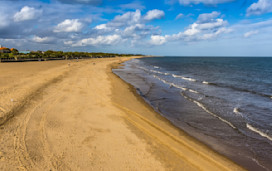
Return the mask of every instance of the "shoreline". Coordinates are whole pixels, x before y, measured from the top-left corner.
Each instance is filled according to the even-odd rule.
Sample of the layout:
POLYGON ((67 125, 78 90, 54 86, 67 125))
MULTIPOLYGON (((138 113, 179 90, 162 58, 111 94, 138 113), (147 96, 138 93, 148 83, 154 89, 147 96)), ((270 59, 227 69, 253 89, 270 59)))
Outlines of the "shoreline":
POLYGON ((29 170, 86 170, 90 169, 99 170, 178 170, 245 170, 228 159, 216 153, 203 144, 171 125, 169 121, 158 114, 137 94, 135 89, 112 72, 111 68, 131 58, 122 58, 79 60, 79 62, 59 61, 27 63, 0 63, 0 70, 6 74, 0 78, 0 88, 1 92, 0 105, 7 111, 19 104, 18 110, 12 112, 12 117, 0 126, 0 170, 14 170, 19 168, 29 170), (15 101, 10 101, 11 97, 15 101))
MULTIPOLYGON (((180 91, 187 91, 179 87, 184 87, 189 88, 186 90, 196 90, 198 83, 196 86, 194 83, 187 85, 187 82, 177 83, 178 80, 171 80, 174 76, 171 67, 158 62, 163 62, 169 60, 166 58, 164 59, 145 59, 130 61, 126 64, 123 70, 119 68, 113 71, 116 75, 129 84, 138 92, 134 95, 141 97, 141 100, 152 107, 160 116, 167 119, 168 122, 175 127, 185 132, 217 153, 225 157, 243 167, 249 170, 266 170, 270 168, 269 159, 271 155, 269 152, 270 146, 264 143, 264 146, 254 146, 253 141, 243 134, 239 134, 240 126, 238 123, 231 120, 239 129, 237 132, 228 125, 219 125, 222 124, 220 119, 218 120, 202 107, 200 101, 198 104, 189 102, 185 95, 180 93, 180 91), (172 84, 176 85, 172 90, 171 87, 172 84), (176 96, 176 94, 181 94, 181 96, 176 96), (154 80, 152 76, 156 77, 154 80)), ((200 95, 193 94, 192 98, 201 97, 204 90, 199 88, 200 95)), ((223 111, 224 107, 217 109, 223 111)), ((262 140, 256 142, 262 143, 262 140)))
MULTIPOLYGON (((141 111, 138 107, 131 107, 129 102, 127 102, 127 97, 123 97, 124 100, 115 98, 117 97, 114 94, 112 98, 115 102, 119 103, 118 107, 129 113, 132 113, 142 120, 149 123, 153 127, 164 133, 166 137, 170 137, 171 140, 178 142, 182 145, 186 146, 194 152, 199 153, 200 156, 209 158, 208 160, 212 161, 212 162, 216 161, 215 163, 219 165, 227 165, 230 167, 225 169, 237 170, 241 169, 243 170, 244 168, 233 161, 229 158, 212 149, 211 147, 190 135, 174 125, 173 123, 155 111, 153 107, 144 100, 137 92, 134 86, 128 83, 117 75, 111 71, 111 75, 113 75, 123 83, 118 84, 123 84, 127 87, 127 91, 131 92, 131 97, 128 98, 134 98, 134 101, 137 101, 138 105, 142 105, 146 108, 145 111, 141 111), (205 154, 209 154, 211 156, 205 156, 205 154), (231 168, 230 165, 234 165, 231 168)), ((177 154, 181 157, 183 157, 179 150, 170 148, 171 146, 169 140, 166 144, 163 139, 161 142, 157 136, 157 138, 161 144, 161 145, 169 147, 173 152, 177 154)), ((110 66, 110 69, 117 69, 124 64, 116 63, 110 66)), ((127 120, 133 127, 137 127, 135 123, 133 126, 133 121, 129 121, 130 119, 127 120)), ((119 92, 113 89, 113 93, 118 94, 119 92)), ((150 133, 149 136, 153 136, 150 133)), ((200 167, 197 169, 201 169, 200 167)))

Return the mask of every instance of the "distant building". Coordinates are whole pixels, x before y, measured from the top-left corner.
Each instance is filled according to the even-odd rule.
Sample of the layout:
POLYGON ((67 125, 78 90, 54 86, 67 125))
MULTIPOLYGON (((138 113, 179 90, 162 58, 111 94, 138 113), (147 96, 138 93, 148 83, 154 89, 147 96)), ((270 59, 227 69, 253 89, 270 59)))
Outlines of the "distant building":
POLYGON ((4 47, 0 45, 0 53, 10 53, 11 52, 9 48, 4 47))

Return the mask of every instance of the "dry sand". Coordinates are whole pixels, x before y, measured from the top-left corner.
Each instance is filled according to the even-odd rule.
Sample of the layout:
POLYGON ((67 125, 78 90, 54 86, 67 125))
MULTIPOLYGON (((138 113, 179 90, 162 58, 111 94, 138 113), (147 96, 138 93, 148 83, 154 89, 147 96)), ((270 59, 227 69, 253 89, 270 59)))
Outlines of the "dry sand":
POLYGON ((112 58, 108 59, 97 59, 83 60, 78 62, 72 61, 61 61, 14 63, 0 63, 0 170, 210 170, 243 170, 240 167, 174 127, 166 120, 156 113, 136 94, 134 89, 111 72, 111 67, 129 58, 112 58))

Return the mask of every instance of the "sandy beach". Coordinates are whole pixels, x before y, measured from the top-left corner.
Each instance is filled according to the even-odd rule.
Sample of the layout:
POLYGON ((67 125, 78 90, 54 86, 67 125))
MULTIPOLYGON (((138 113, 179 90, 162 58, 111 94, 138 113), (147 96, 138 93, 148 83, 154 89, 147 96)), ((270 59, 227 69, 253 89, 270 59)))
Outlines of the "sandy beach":
POLYGON ((106 59, 92 59, 76 61, 57 61, 14 63, 0 63, 0 170, 210 170, 243 170, 243 168, 211 149, 175 127, 168 121, 158 114, 138 96, 135 90, 113 73, 111 69, 117 67, 121 63, 132 58, 108 58, 106 59))

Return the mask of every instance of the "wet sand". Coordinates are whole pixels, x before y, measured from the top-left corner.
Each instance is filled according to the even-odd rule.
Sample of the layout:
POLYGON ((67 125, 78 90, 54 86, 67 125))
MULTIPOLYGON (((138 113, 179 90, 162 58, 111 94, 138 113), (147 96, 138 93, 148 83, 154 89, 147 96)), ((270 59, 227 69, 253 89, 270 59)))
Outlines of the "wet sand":
POLYGON ((188 135, 172 126, 169 122, 159 115, 139 97, 133 88, 111 72, 111 68, 130 58, 111 58, 107 59, 94 59, 77 61, 60 61, 13 63, 0 63, 0 166, 0 170, 244 170, 231 161, 213 151, 206 146, 192 138, 188 135))

